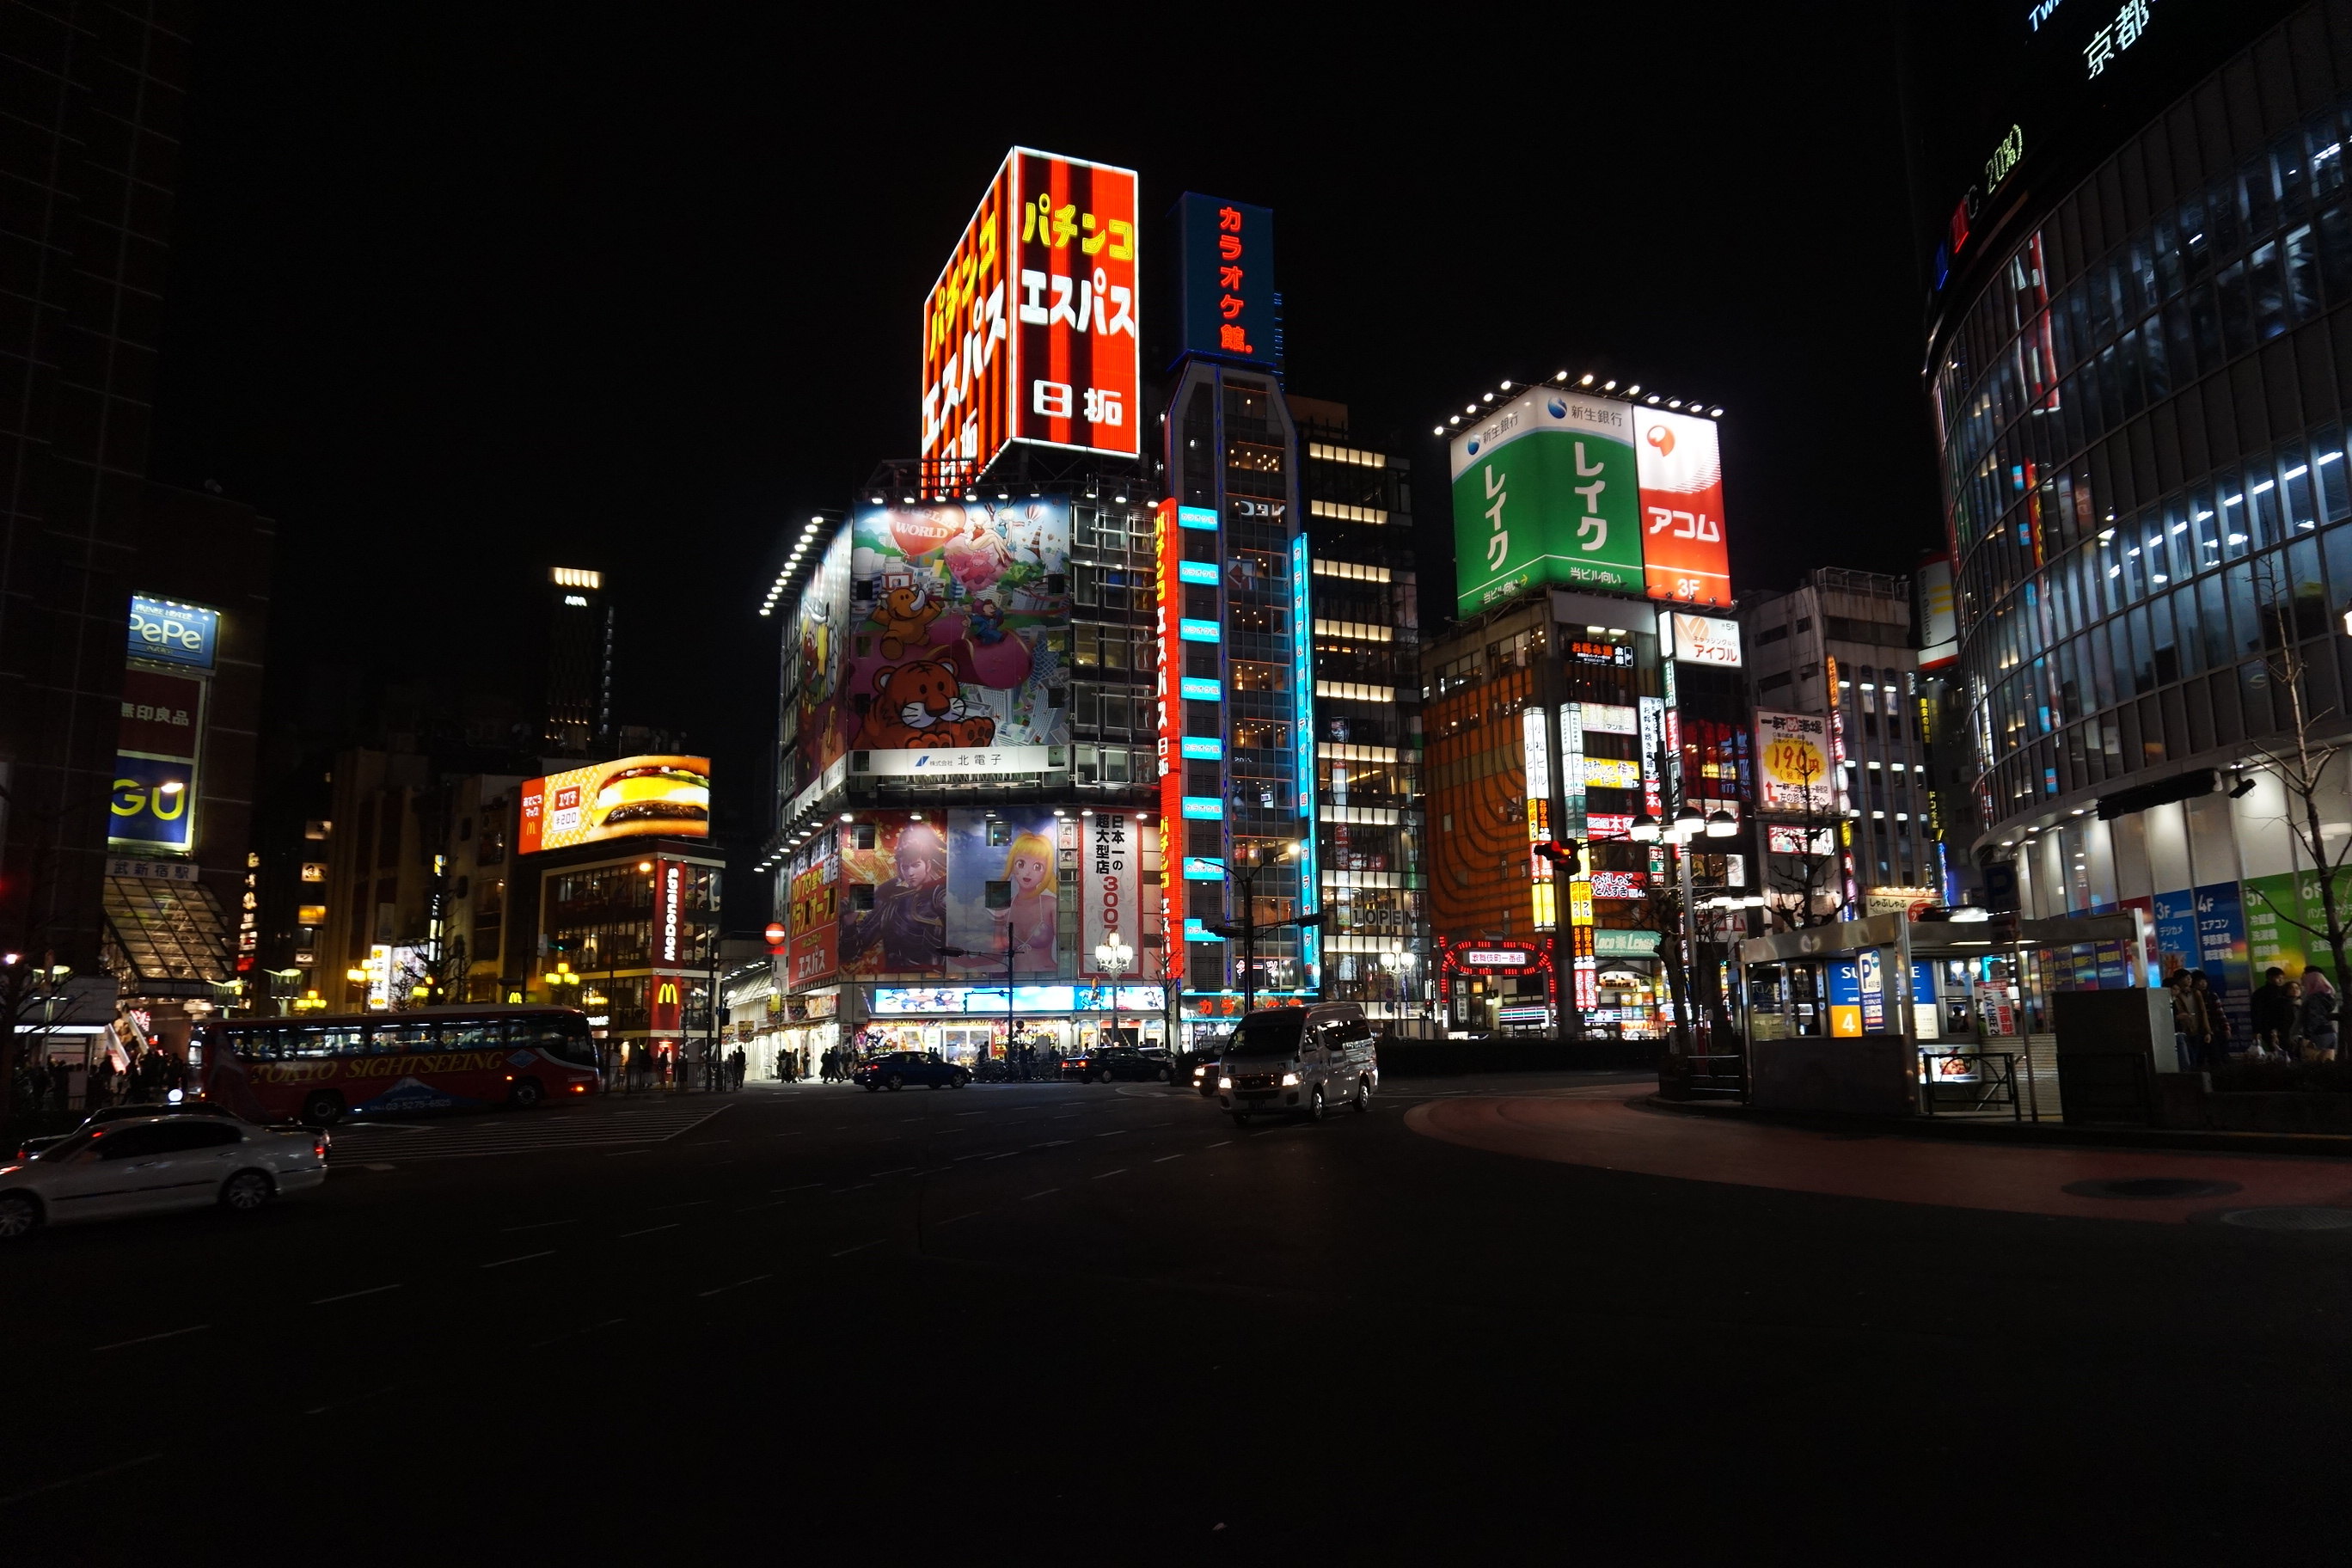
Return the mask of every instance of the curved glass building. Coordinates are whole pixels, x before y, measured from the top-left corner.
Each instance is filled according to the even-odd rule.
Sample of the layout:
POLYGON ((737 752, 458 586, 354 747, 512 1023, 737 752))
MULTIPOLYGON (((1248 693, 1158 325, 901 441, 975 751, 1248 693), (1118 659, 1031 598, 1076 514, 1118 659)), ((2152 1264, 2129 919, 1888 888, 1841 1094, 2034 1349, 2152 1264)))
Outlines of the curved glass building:
MULTIPOLYGON (((2014 43, 2017 120, 2001 111, 1973 129, 1983 165, 1939 228, 1927 378, 1932 395, 1961 644, 1950 700, 1967 731, 1958 768, 1942 767, 1956 847, 1974 851, 1974 873, 2000 902, 2012 870, 2019 906, 2030 917, 2142 907, 2153 916, 2164 968, 2207 968, 2237 1010, 2270 963, 2297 972, 2316 942, 2295 925, 2317 898, 2303 808, 2260 763, 2266 752, 2352 736, 2352 644, 2342 617, 2352 598, 2352 483, 2345 430, 2352 407, 2352 10, 2318 4, 2293 9, 2100 4, 2034 10, 2053 37, 1976 42, 1979 62, 2014 43)), ((2318 814, 2336 850, 2352 831, 2352 796, 2341 760, 2326 774, 2318 814)))

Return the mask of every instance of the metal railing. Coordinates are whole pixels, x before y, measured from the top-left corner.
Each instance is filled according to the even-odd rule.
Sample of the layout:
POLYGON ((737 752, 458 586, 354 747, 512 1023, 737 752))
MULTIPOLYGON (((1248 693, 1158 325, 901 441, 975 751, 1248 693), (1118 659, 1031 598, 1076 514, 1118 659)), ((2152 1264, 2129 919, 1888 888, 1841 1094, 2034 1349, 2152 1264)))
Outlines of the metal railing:
POLYGON ((1940 1108, 1978 1114, 2007 1107, 2013 1121, 2024 1120, 2016 1079, 2016 1055, 2007 1052, 1921 1050, 1918 1054, 1921 1068, 1920 1101, 1923 1111, 1932 1117, 1940 1108), (1973 1064, 1964 1072, 1948 1072, 1941 1064, 1973 1064))

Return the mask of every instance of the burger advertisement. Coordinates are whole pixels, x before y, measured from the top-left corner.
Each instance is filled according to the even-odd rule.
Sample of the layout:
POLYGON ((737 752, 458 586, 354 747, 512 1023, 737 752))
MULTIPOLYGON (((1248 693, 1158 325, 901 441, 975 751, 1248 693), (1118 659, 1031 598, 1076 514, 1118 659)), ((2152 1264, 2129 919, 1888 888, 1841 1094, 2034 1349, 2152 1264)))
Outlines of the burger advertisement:
POLYGON ((702 757, 641 754, 528 781, 521 789, 519 852, 527 854, 630 837, 709 837, 709 762, 702 757))

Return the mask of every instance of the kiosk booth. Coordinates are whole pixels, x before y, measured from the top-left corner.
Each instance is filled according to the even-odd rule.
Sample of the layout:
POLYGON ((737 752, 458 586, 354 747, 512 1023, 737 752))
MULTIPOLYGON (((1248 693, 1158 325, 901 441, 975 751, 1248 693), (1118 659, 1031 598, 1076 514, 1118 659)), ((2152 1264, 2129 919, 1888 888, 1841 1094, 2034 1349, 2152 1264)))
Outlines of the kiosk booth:
POLYGON ((1739 998, 1747 1047, 1747 1100, 1759 1108, 1898 1115, 1977 1110, 2042 1121, 2062 1111, 2062 1079, 2153 1085, 2155 1075, 2175 1070, 2168 995, 2152 986, 2148 918, 2132 909, 2109 915, 2030 920, 1927 921, 1902 911, 1748 939, 1740 943, 1739 998))

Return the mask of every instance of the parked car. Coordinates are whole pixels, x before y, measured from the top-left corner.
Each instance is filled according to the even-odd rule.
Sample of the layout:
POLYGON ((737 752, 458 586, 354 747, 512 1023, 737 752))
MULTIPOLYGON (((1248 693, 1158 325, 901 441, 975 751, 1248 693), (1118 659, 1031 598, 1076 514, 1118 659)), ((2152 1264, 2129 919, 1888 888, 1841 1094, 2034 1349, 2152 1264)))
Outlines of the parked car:
POLYGON ((1264 1009, 1249 1014, 1234 1031, 1218 1073, 1219 1103, 1242 1125, 1258 1113, 1288 1113, 1319 1121, 1329 1107, 1344 1101, 1364 1113, 1378 1085, 1378 1062, 1372 1032, 1359 1005, 1335 1005, 1264 1009))
POLYGON ((307 1129, 271 1129, 229 1116, 162 1115, 107 1121, 79 1131, 28 1159, 0 1167, 0 1240, 20 1239, 42 1226, 216 1205, 241 1214, 259 1208, 277 1196, 319 1186, 327 1176, 327 1135, 307 1129))
POLYGON ((1110 1082, 1117 1080, 1172 1082, 1176 1072, 1171 1058, 1164 1049, 1114 1047, 1097 1048, 1064 1059, 1063 1076, 1082 1081, 1110 1082))
POLYGON ((851 1079, 872 1093, 886 1088, 895 1091, 909 1085, 927 1085, 931 1088, 964 1088, 972 1079, 970 1069, 941 1058, 934 1052, 896 1051, 874 1058, 855 1069, 851 1079))
POLYGON ((197 1099, 168 1103, 111 1105, 92 1110, 72 1131, 25 1140, 15 1152, 15 1158, 22 1160, 96 1124, 154 1116, 194 1116, 234 1119, 235 1113, 219 1103, 197 1099))

